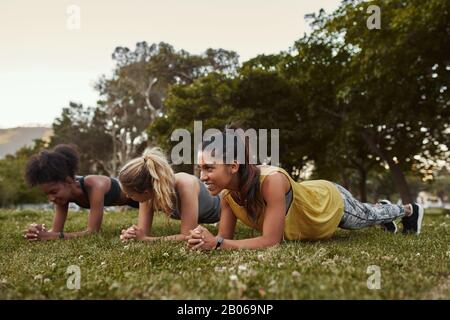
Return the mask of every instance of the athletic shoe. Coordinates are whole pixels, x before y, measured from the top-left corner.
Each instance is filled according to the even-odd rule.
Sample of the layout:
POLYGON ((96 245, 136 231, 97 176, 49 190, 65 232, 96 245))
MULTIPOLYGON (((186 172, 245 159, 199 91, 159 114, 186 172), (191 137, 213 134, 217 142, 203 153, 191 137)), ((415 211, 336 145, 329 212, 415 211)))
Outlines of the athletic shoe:
MULTIPOLYGON (((386 232, 395 233, 393 234, 397 233, 398 230, 397 225, 394 221, 390 221, 392 222, 389 222, 381 224, 381 226, 386 232)), ((384 204, 393 204, 388 200, 381 200, 377 203, 384 204)))
POLYGON ((410 216, 406 217, 406 216, 402 218, 403 230, 403 234, 414 233, 418 235, 421 231, 421 226, 424 214, 424 210, 422 206, 416 203, 412 203, 412 213, 410 216))

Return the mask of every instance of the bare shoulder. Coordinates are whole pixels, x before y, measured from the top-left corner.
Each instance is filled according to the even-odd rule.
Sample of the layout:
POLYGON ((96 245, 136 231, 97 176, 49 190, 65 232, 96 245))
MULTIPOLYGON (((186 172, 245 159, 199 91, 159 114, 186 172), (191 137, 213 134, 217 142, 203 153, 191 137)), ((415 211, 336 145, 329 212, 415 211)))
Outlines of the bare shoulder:
POLYGON ((86 187, 90 190, 98 189, 99 190, 105 191, 105 192, 109 190, 111 186, 111 182, 110 177, 109 177, 102 175, 87 175, 89 176, 85 176, 84 181, 86 187))
POLYGON ((194 191, 198 193, 199 189, 198 178, 193 175, 187 173, 181 172, 175 174, 175 188, 180 192, 190 192, 194 191))
POLYGON ((287 192, 288 192, 290 188, 290 184, 288 179, 283 173, 279 172, 274 172, 266 177, 263 182, 261 187, 261 191, 263 195, 263 196, 275 194, 280 193, 281 190, 283 194, 283 195, 287 192))
POLYGON ((220 203, 223 209, 224 207, 229 208, 230 206, 227 198, 223 192, 220 198, 220 203))

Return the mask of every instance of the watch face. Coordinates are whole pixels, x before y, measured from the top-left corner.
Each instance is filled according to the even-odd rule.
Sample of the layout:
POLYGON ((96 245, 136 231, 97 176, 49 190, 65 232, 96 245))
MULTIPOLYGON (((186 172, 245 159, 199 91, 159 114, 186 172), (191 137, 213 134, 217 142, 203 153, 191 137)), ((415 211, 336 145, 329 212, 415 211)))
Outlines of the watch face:
POLYGON ((224 240, 224 238, 220 237, 219 237, 217 241, 215 249, 220 249, 220 247, 222 244, 224 240))

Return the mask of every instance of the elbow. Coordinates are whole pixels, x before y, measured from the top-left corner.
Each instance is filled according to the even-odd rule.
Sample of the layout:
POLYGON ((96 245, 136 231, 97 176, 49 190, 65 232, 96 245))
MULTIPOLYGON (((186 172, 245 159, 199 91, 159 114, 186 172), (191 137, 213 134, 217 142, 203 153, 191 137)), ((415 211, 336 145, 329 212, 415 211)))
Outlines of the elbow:
POLYGON ((280 241, 270 241, 272 242, 267 242, 264 247, 267 248, 274 247, 280 245, 280 241))
POLYGON ((264 248, 267 248, 277 246, 281 243, 282 239, 279 239, 271 237, 272 238, 268 238, 264 239, 263 243, 262 243, 264 248))

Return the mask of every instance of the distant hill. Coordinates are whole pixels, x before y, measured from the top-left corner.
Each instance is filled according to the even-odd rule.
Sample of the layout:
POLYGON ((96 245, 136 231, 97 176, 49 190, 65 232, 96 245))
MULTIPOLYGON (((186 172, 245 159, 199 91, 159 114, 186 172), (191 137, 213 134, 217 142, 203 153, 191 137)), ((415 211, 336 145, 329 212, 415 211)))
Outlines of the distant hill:
POLYGON ((34 139, 43 139, 48 140, 52 133, 52 129, 45 127, 18 127, 16 128, 0 129, 0 158, 2 158, 8 154, 13 154, 19 149, 24 146, 32 146, 34 139))

